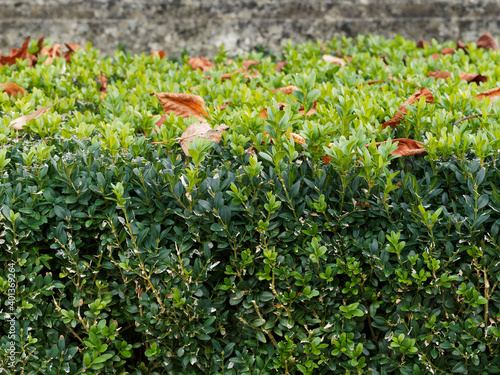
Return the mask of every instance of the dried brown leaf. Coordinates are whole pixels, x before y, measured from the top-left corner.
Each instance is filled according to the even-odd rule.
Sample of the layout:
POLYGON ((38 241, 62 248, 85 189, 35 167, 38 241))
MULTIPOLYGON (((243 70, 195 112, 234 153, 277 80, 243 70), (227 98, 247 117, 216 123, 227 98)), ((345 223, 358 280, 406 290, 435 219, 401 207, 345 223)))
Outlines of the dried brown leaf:
POLYGON ((51 47, 49 46, 44 46, 40 52, 40 57, 42 58, 46 56, 48 56, 44 63, 45 65, 49 65, 52 64, 53 60, 56 58, 61 56, 62 49, 62 45, 60 44, 56 44, 51 47))
POLYGON ((75 51, 79 49, 83 49, 84 48, 80 45, 75 43, 65 43, 65 45, 68 49, 68 51, 64 52, 63 57, 64 58, 65 58, 68 63, 71 61, 71 56, 75 51))
POLYGON ((440 50, 441 54, 445 55, 446 54, 454 54, 455 52, 454 48, 446 47, 440 50))
POLYGON ((430 71, 427 75, 427 77, 432 77, 436 79, 446 79, 451 76, 451 72, 443 72, 439 70, 431 72, 430 71))
POLYGON ((271 91, 274 93, 276 93, 280 91, 286 94, 287 95, 291 94, 293 91, 298 90, 299 90, 299 88, 293 85, 291 85, 289 86, 277 88, 271 91))
MULTIPOLYGON (((293 139, 295 143, 303 145, 307 143, 306 142, 304 138, 298 134, 294 133, 290 133, 289 136, 293 139)), ((288 133, 285 133, 285 135, 288 135, 288 133)))
POLYGON ((30 59, 29 67, 35 64, 37 59, 36 56, 29 54, 28 49, 29 45, 30 37, 27 37, 24 42, 21 48, 17 49, 13 48, 10 52, 9 56, 0 56, 0 65, 8 65, 10 66, 15 64, 17 59, 30 59))
POLYGON ((166 55, 165 51, 161 50, 156 50, 151 53, 151 57, 159 56, 160 59, 162 59, 166 57, 166 55))
POLYGON ((61 102, 61 101, 58 102, 53 104, 48 106, 49 107, 42 107, 35 111, 27 115, 25 115, 11 121, 9 125, 9 128, 16 130, 21 130, 29 121, 37 118, 44 114, 47 110, 51 108, 57 104, 61 102))
POLYGON ((6 92, 10 98, 12 96, 16 98, 17 98, 19 94, 23 95, 26 94, 26 90, 23 88, 12 82, 9 82, 5 83, 0 83, 0 91, 6 92))
MULTIPOLYGON (((392 143, 398 142, 398 148, 390 154, 395 155, 399 155, 404 157, 409 156, 420 155, 426 152, 425 147, 421 143, 411 139, 403 138, 392 139, 392 143)), ((376 142, 377 147, 384 142, 376 142)), ((368 147, 369 145, 364 146, 368 147)))
POLYGON ((155 123, 156 126, 160 128, 163 124, 163 122, 167 120, 166 116, 165 115, 161 115, 160 119, 155 123))
POLYGON ((490 49, 494 50, 498 50, 498 45, 494 39, 493 39, 489 33, 490 32, 485 32, 479 39, 477 43, 476 44, 477 48, 490 49))
POLYGON ((429 43, 427 41, 423 40, 419 40, 416 45, 417 48, 424 48, 425 46, 429 46, 429 43))
MULTIPOLYGON (((267 107, 265 107, 261 112, 259 116, 261 118, 267 119, 267 107)), ((288 107, 288 103, 278 103, 279 109, 279 110, 283 110, 287 105, 288 107)))
POLYGON ((232 104, 232 101, 227 101, 229 102, 226 102, 222 105, 220 106, 219 110, 221 110, 225 109, 228 105, 232 104))
POLYGON ((260 65, 260 62, 255 60, 249 60, 251 59, 244 61, 242 65, 246 69, 250 68, 251 66, 255 66, 260 65))
POLYGON ((283 68, 287 65, 287 62, 285 61, 280 61, 282 62, 277 62, 276 65, 276 70, 277 72, 281 72, 283 68))
POLYGON ((228 126, 223 124, 216 128, 217 129, 212 129, 208 123, 204 122, 203 123, 191 124, 183 133, 181 137, 176 140, 179 140, 181 145, 182 149, 186 156, 191 157, 188 150, 190 143, 194 141, 197 138, 205 138, 211 140, 219 144, 222 132, 230 128, 228 126))
POLYGON ((464 42, 462 40, 458 40, 457 43, 456 49, 458 50, 461 49, 467 54, 468 54, 468 49, 464 42))
MULTIPOLYGON (((316 99, 315 101, 314 99, 313 106, 311 109, 309 109, 306 115, 307 116, 309 116, 315 113, 316 113, 317 109, 316 107, 317 103, 316 99)), ((304 115, 304 106, 302 105, 299 110, 299 113, 303 115, 304 115)))
POLYGON ((382 129, 387 128, 385 127, 391 126, 394 130, 404 117, 407 113, 406 105, 411 105, 419 101, 422 96, 424 96, 427 103, 434 103, 434 98, 432 93, 429 89, 425 88, 421 88, 418 92, 410 96, 403 104, 398 110, 392 119, 382 124, 382 129))
POLYGON ((435 60, 440 59, 441 57, 441 55, 437 53, 434 53, 429 56, 435 60))
POLYGON ((341 66, 341 67, 346 65, 347 64, 345 60, 342 58, 337 57, 330 55, 326 54, 322 56, 322 58, 323 60, 331 64, 336 64, 341 66))
POLYGON ((107 92, 107 79, 103 74, 101 71, 100 74, 99 80, 100 86, 98 90, 100 92, 100 96, 102 102, 103 101, 107 92))
POLYGON ((193 70, 200 69, 204 72, 206 72, 210 70, 214 65, 214 64, 204 57, 192 57, 188 60, 187 64, 190 65, 193 70))
POLYGON ((459 75, 460 79, 465 81, 469 83, 471 82, 475 82, 478 84, 480 84, 482 82, 487 82, 488 78, 487 77, 480 74, 474 73, 459 73, 459 75))
POLYGON ((199 121, 206 122, 206 118, 208 115, 204 108, 205 103, 202 97, 194 94, 172 93, 165 92, 163 93, 156 93, 156 94, 165 113, 169 114, 173 113, 184 118, 188 118, 192 116, 196 117, 199 121))
POLYGON ((476 97, 476 99, 481 100, 486 97, 495 98, 500 97, 500 87, 498 87, 479 93, 476 97))

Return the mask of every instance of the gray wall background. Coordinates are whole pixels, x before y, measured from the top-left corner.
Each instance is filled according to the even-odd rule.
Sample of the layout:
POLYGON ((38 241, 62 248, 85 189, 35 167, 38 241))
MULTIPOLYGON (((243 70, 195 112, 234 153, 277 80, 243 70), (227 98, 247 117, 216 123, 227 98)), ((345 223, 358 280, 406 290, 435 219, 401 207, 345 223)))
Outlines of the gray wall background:
POLYGON ((30 0, 0 0, 0 49, 6 55, 12 47, 18 48, 26 36, 38 38, 45 34, 54 43, 74 42, 84 45, 88 40, 105 54, 113 53, 120 42, 133 52, 150 52, 154 50, 163 50, 169 55, 177 55, 183 47, 195 55, 213 55, 223 42, 226 49, 233 51, 246 51, 259 44, 268 45, 275 51, 290 38, 295 42, 318 39, 327 40, 340 35, 355 36, 360 33, 370 33, 391 37, 396 33, 413 40, 426 39, 475 41, 487 30, 497 41, 500 36, 500 0, 248 0, 30 0))

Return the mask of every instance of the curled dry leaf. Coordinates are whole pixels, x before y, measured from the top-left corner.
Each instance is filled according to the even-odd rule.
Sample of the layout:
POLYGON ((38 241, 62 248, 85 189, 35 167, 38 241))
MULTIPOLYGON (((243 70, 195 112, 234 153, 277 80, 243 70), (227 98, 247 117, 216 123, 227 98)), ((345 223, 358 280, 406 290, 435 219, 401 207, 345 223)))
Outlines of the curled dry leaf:
POLYGON ((276 65, 276 70, 277 72, 281 72, 283 68, 287 65, 287 62, 285 61, 280 61, 282 62, 277 62, 276 65))
POLYGON ((382 124, 382 129, 387 128, 385 127, 391 126, 394 130, 404 117, 407 113, 406 105, 411 105, 419 101, 422 96, 424 96, 427 103, 434 103, 434 98, 432 93, 429 89, 425 88, 421 88, 418 92, 410 96, 403 104, 398 110, 392 119, 382 124))
POLYGON ((26 90, 23 88, 12 82, 9 82, 5 83, 0 83, 0 91, 6 92, 10 98, 12 96, 16 98, 17 98, 19 94, 23 95, 26 94, 26 90))
MULTIPOLYGON (((265 107, 261 112, 259 116, 261 118, 267 119, 267 107, 265 107)), ((284 109, 287 105, 288 107, 288 103, 278 103, 279 109, 280 111, 284 109)))
POLYGON ((201 96, 192 94, 172 93, 165 92, 163 93, 156 93, 156 94, 165 113, 169 114, 173 113, 184 118, 188 118, 192 116, 196 117, 199 121, 206 122, 205 117, 208 117, 208 113, 204 109, 205 102, 201 96))
MULTIPOLYGON (((471 82, 475 82, 478 84, 482 82, 486 82, 488 79, 487 77, 480 74, 474 73, 459 73, 459 75, 460 79, 465 81, 469 83, 471 82)), ((446 79, 451 76, 451 72, 443 72, 439 70, 436 71, 428 73, 427 77, 432 77, 436 79, 446 79)))
MULTIPOLYGON (((316 113, 317 109, 316 107, 317 103, 317 100, 314 100, 313 105, 314 106, 310 109, 308 111, 306 115, 307 116, 309 116, 315 113, 316 113)), ((302 105, 299 110, 299 113, 303 115, 304 115, 304 106, 302 105)))
POLYGON ((166 53, 162 50, 156 50, 151 53, 151 57, 159 56, 160 59, 162 59, 166 57, 166 53))
POLYGON ((443 72, 439 70, 435 70, 437 71, 429 72, 427 75, 427 77, 432 77, 435 79, 446 79, 451 76, 451 72, 443 72))
POLYGON ((291 94, 293 91, 298 90, 299 90, 299 88, 293 85, 291 85, 289 86, 277 88, 271 91, 274 93, 276 93, 280 91, 286 94, 287 95, 291 94))
POLYGON ((232 101, 227 101, 229 102, 226 102, 222 105, 220 106, 219 110, 221 110, 225 109, 228 105, 232 104, 232 101))
MULTIPOLYGON (((302 145, 306 144, 306 142, 304 138, 298 134, 294 133, 290 133, 289 136, 293 139, 295 143, 302 145)), ((288 135, 288 133, 285 133, 285 135, 288 135)))
POLYGON ((468 49, 464 42, 462 40, 458 40, 457 43, 456 50, 462 49, 467 55, 468 53, 468 49))
POLYGON ((322 56, 322 58, 323 60, 331 64, 336 64, 341 66, 341 67, 346 65, 347 64, 345 60, 342 58, 337 57, 330 55, 326 54, 322 56))
POLYGON ((357 200, 355 204, 355 206, 360 206, 362 208, 368 208, 370 207, 370 203, 368 202, 363 202, 359 200, 357 200))
POLYGON ((256 156, 257 155, 256 150, 257 149, 253 146, 251 146, 246 150, 245 151, 245 152, 251 154, 252 156, 256 156))
POLYGON ((166 116, 165 115, 161 115, 160 119, 155 123, 156 126, 160 128, 163 124, 163 122, 167 120, 166 116))
POLYGON ((429 46, 429 43, 427 41, 423 40, 419 40, 416 45, 417 48, 424 48, 425 46, 429 46))
POLYGON ((230 128, 224 124, 218 126, 216 129, 212 129, 208 123, 204 122, 203 123, 193 124, 189 125, 187 129, 183 133, 181 137, 176 139, 180 141, 182 149, 186 156, 191 157, 191 156, 188 150, 189 148, 189 144, 197 138, 204 138, 212 140, 214 142, 219 143, 223 131, 224 131, 230 128))
MULTIPOLYGON (((244 69, 240 68, 235 71, 223 74, 222 73, 221 80, 224 81, 228 79, 231 79, 232 76, 237 74, 241 72, 242 74, 243 72, 243 77, 247 78, 247 81, 250 81, 252 77, 256 77, 260 73, 258 71, 254 71, 253 73, 249 75, 249 72, 244 69)), ((211 76, 203 76, 203 78, 207 79, 211 79, 213 77, 211 76)))
POLYGON ((192 57, 188 60, 187 64, 190 65, 193 70, 199 69, 205 72, 209 71, 214 65, 214 64, 204 57, 192 57))
MULTIPOLYGON (((315 113, 316 113, 317 109, 316 106, 317 102, 316 99, 313 103, 313 108, 309 109, 306 115, 307 116, 309 116, 315 113)), ((267 117, 267 107, 265 107, 261 112, 260 116, 259 117, 266 119, 267 117)), ((279 108, 280 112, 282 110, 290 104, 286 103, 278 103, 279 108)), ((299 109, 299 113, 303 115, 304 115, 304 106, 302 105, 299 109)))
MULTIPOLYGON (((420 155, 426 152, 425 147, 421 143, 411 139, 403 138, 392 139, 392 143, 398 142, 397 149, 390 154, 395 155, 399 155, 403 157, 409 156, 420 155)), ((376 142, 377 147, 384 142, 376 142)), ((364 146, 368 147, 369 145, 364 146)))
POLYGON ((243 67, 246 69, 250 68, 251 66, 255 66, 260 65, 260 62, 255 60, 250 60, 250 59, 243 62, 243 67))
POLYGON ((476 97, 476 99, 481 100, 486 97, 489 97, 494 99, 498 97, 500 97, 500 87, 498 87, 479 93, 476 97))
POLYGON ((100 92, 100 96, 102 102, 103 101, 107 92, 107 79, 103 74, 101 71, 100 74, 99 80, 100 86, 98 90, 100 92))
POLYGON ((49 65, 52 64, 53 60, 56 58, 61 56, 62 49, 62 45, 58 44, 56 44, 52 46, 53 47, 47 46, 43 47, 40 53, 40 57, 48 56, 44 63, 45 65, 49 65))
POLYGON ((42 107, 35 111, 30 114, 22 116, 18 118, 11 121, 9 125, 9 128, 16 130, 21 130, 29 121, 37 118, 44 114, 46 111, 64 100, 60 101, 46 107, 42 107))
MULTIPOLYGON (((326 155, 320 158, 322 159, 324 163, 328 165, 329 164, 331 160, 333 160, 330 156, 326 155)), ((334 145, 334 143, 330 143, 328 147, 329 148, 333 147, 334 145)))
POLYGON ((65 45, 68 49, 68 51, 64 52, 63 56, 66 60, 69 63, 71 60, 71 56, 75 51, 79 49, 83 49, 84 48, 80 45, 75 43, 65 43, 65 45))
POLYGON ((440 50, 441 54, 445 55, 446 54, 454 54, 455 52, 454 48, 446 47, 440 50))
POLYGON ((487 82, 488 78, 487 77, 480 74, 472 73, 459 73, 459 75, 460 79, 465 81, 469 83, 471 82, 475 82, 478 84, 482 82, 487 82))
POLYGON ((17 59, 29 59, 30 61, 29 66, 33 66, 36 62, 38 58, 34 55, 31 55, 28 51, 30 37, 27 37, 24 42, 21 48, 17 49, 13 48, 10 52, 9 56, 0 56, 0 65, 8 65, 10 66, 15 64, 17 59))
POLYGON ((488 32, 485 32, 479 39, 476 45, 478 49, 479 48, 487 49, 498 50, 498 45, 488 32))

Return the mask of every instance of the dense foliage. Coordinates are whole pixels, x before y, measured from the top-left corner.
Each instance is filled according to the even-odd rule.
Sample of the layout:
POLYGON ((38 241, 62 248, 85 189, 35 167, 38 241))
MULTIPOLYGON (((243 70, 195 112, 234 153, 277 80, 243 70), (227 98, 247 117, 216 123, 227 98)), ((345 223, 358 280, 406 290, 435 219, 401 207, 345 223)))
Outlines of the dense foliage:
MULTIPOLYGON (((51 374, 282 374, 345 374, 500 373, 500 284, 499 105, 489 98, 475 99, 478 93, 495 87, 500 80, 499 51, 478 49, 474 43, 438 58, 428 57, 455 43, 432 43, 418 50, 411 40, 361 36, 357 38, 285 46, 279 57, 265 50, 227 60, 228 51, 221 50, 208 73, 187 66, 188 55, 170 59, 119 52, 103 59, 91 46, 74 52, 70 62, 56 57, 51 64, 29 65, 29 59, 0 67, 0 83, 13 82, 28 91, 23 95, 0 94, 0 261, 0 299, 4 313, 9 310, 10 275, 15 274, 15 339, 17 372, 51 374), (164 113, 155 92, 194 93, 204 98, 210 126, 229 125, 219 144, 200 138, 191 143, 188 158, 176 140, 195 119, 168 114, 160 127, 154 125, 164 113), (395 128, 380 126, 394 116, 402 103, 422 86, 431 90, 435 103, 418 100, 395 128), (385 140, 405 137, 423 143, 427 155, 401 157, 393 153, 398 146, 385 140), (56 102, 55 106, 17 131, 9 128, 10 121, 56 102), (480 85, 459 79, 459 72, 484 74, 489 79, 480 85), (321 59, 324 54, 349 57, 343 67, 321 59), (260 62, 223 80, 222 75, 241 67, 247 58, 260 62), (453 73, 445 80, 425 77, 437 69, 453 73), (292 94, 272 90, 289 85, 298 86, 292 94), (306 144, 296 144, 290 132, 302 135, 306 144), (280 72, 274 68, 280 60, 288 62, 280 72), (107 92, 103 91, 101 75, 107 78, 107 92)), ((9 366, 10 324, 5 314, 1 319, 0 365, 9 366)))

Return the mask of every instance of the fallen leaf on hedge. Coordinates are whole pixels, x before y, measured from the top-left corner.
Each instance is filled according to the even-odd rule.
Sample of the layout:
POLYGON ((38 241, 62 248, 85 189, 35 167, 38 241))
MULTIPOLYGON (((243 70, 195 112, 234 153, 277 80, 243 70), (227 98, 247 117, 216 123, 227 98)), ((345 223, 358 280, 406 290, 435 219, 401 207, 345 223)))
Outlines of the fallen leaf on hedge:
MULTIPOLYGON (((488 79, 487 77, 480 74, 474 73, 459 73, 459 75, 460 79, 465 81, 469 83, 471 82, 475 82, 478 84, 482 82, 486 82, 488 79)), ((436 71, 428 73, 427 77, 432 77, 436 79, 446 79, 451 76, 451 72, 443 72, 439 70, 436 71)))
POLYGON ((425 45, 429 46, 429 43, 427 41, 423 40, 419 40, 416 45, 417 48, 424 48, 425 45))
POLYGON ((10 98, 12 96, 16 98, 17 98, 19 94, 23 95, 26 94, 26 90, 23 88, 12 82, 9 82, 5 83, 0 83, 0 91, 6 92, 10 98))
POLYGON ((277 72, 281 72, 281 71, 287 64, 287 62, 286 61, 282 61, 277 63, 276 64, 276 70, 277 72))
POLYGON ((336 64, 341 66, 341 67, 346 65, 347 64, 345 60, 342 58, 337 57, 330 55, 326 54, 322 56, 322 58, 323 60, 331 64, 336 64))
POLYGON ((205 72, 209 71, 214 65, 214 64, 204 57, 192 57, 188 60, 187 64, 190 65, 193 70, 199 69, 205 72))
POLYGON ((233 102, 229 101, 227 102, 226 102, 222 105, 220 106, 219 110, 221 110, 225 109, 228 105, 233 104, 231 103, 233 102))
MULTIPOLYGON (((237 74, 241 72, 242 74, 243 72, 243 77, 247 78, 248 81, 250 81, 252 77, 259 75, 259 71, 254 71, 253 73, 249 75, 247 70, 240 68, 236 70, 235 71, 223 74, 222 73, 221 80, 224 81, 228 79, 231 79, 232 76, 237 74)), ((211 76, 203 76, 203 78, 207 79, 211 79, 213 77, 211 76)))
POLYGON ((80 45, 75 43, 65 43, 65 45, 68 49, 68 51, 64 52, 63 56, 66 60, 69 63, 71 60, 71 56, 75 51, 79 49, 83 49, 84 48, 80 45))
POLYGON ((437 53, 434 53, 429 56, 435 60, 440 59, 441 55, 437 53))
MULTIPOLYGON (((306 144, 306 142, 304 138, 298 134, 294 133, 290 133, 289 136, 293 139, 295 143, 303 145, 304 144, 306 144)), ((288 135, 288 133, 285 133, 285 135, 288 135)))
MULTIPOLYGON (((265 107, 261 112, 259 116, 261 118, 267 119, 267 107, 265 107)), ((284 109, 287 105, 288 107, 288 103, 278 103, 279 109, 280 111, 284 109)))
MULTIPOLYGON (((403 138, 392 139, 392 143, 398 142, 398 148, 390 154, 395 155, 399 155, 404 157, 409 156, 419 155, 425 153, 426 151, 425 147, 421 143, 411 139, 403 138)), ((377 147, 384 142, 377 142, 376 145, 377 147)), ((369 145, 364 146, 368 147, 369 145)))
POLYGON ((188 151, 190 142, 191 143, 197 138, 205 138, 211 140, 219 144, 222 132, 230 128, 224 124, 218 126, 216 129, 212 129, 208 123, 204 122, 203 123, 191 124, 183 133, 181 137, 176 139, 180 141, 182 149, 186 156, 191 157, 188 151))
MULTIPOLYGON (((321 159, 322 159, 324 163, 328 165, 329 164, 331 160, 333 160, 330 156, 326 155, 324 156, 322 156, 321 159)), ((332 148, 330 147, 334 146, 334 143, 330 143, 328 147, 328 148, 332 148)))
POLYGON ((151 53, 151 57, 159 56, 160 59, 162 59, 166 57, 166 53, 162 50, 156 50, 151 53))
POLYGON ((0 65, 8 65, 10 66, 15 64, 17 59, 30 59, 29 67, 35 64, 37 59, 36 56, 32 55, 28 52, 30 37, 27 37, 22 46, 18 49, 13 48, 10 52, 9 56, 0 56, 0 65))
POLYGON ((387 128, 385 127, 391 126, 394 130, 404 117, 407 113, 406 105, 411 105, 419 101, 422 96, 424 96, 427 103, 434 103, 433 93, 427 88, 421 88, 418 92, 410 96, 403 104, 398 110, 392 119, 382 124, 382 129, 387 128))
POLYGON ((440 50, 441 54, 445 55, 446 54, 454 54, 455 52, 454 48, 446 47, 440 50))
POLYGON ((460 79, 465 81, 469 83, 471 82, 475 82, 478 84, 482 82, 487 82, 488 78, 487 77, 480 74, 472 73, 459 73, 459 75, 460 79))
POLYGON ((427 77, 432 77, 436 79, 446 79, 451 76, 451 72, 443 72, 439 70, 431 72, 430 71, 427 75, 427 77))
POLYGON ((464 42, 460 40, 459 41, 458 39, 456 48, 457 50, 462 49, 467 55, 468 53, 468 49, 464 42))
POLYGON ((368 208, 370 207, 370 203, 368 202, 362 202, 358 200, 358 202, 357 200, 355 206, 359 206, 363 208, 368 208))
POLYGON ((256 148, 254 146, 250 146, 249 148, 245 150, 245 152, 250 154, 254 156, 256 156, 256 148))
POLYGON ((61 56, 62 49, 62 45, 60 44, 54 44, 52 47, 48 46, 43 47, 41 51, 40 52, 40 57, 48 56, 44 63, 46 65, 51 65, 54 59, 61 56))
POLYGON ((476 99, 481 100, 485 97, 495 98, 500 97, 500 87, 498 87, 479 93, 476 97, 476 99))
POLYGON ((161 115, 160 119, 154 124, 158 127, 160 127, 164 124, 162 123, 167 120, 166 116, 165 115, 161 115))
POLYGON ((498 50, 498 46, 494 39, 493 39, 489 33, 490 32, 485 32, 479 39, 477 43, 476 44, 477 48, 490 49, 494 50, 498 50))
MULTIPOLYGON (((316 107, 317 101, 315 100, 314 99, 313 106, 307 113, 306 116, 309 116, 315 113, 316 113, 317 109, 316 107)), ((303 115, 304 115, 304 106, 302 105, 299 110, 299 113, 303 115)))
POLYGON ((107 78, 102 74, 104 73, 100 72, 100 76, 99 80, 100 86, 98 90, 100 92, 100 96, 102 102, 103 101, 107 92, 107 78))
POLYGON ((287 95, 291 94, 293 91, 298 90, 299 90, 299 88, 293 85, 291 85, 289 86, 277 88, 271 91, 274 93, 276 93, 280 91, 286 94, 287 95))
POLYGON ((9 128, 16 130, 21 130, 29 121, 37 118, 44 114, 46 111, 62 101, 64 100, 62 100, 46 107, 42 107, 35 111, 30 114, 22 116, 18 118, 11 121, 9 125, 9 128))
POLYGON ((156 93, 157 98, 158 98, 163 109, 166 114, 174 113, 176 115, 185 118, 192 116, 196 117, 200 121, 205 122, 207 121, 204 116, 208 117, 208 113, 204 109, 205 102, 201 96, 192 94, 172 93, 165 92, 163 93, 156 93))
POLYGON ((247 60, 245 61, 244 61, 242 65, 243 65, 245 69, 247 69, 252 66, 255 66, 260 65, 260 62, 255 60, 247 60))

